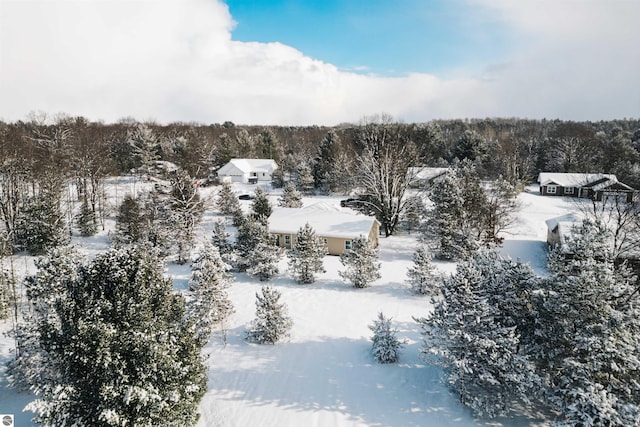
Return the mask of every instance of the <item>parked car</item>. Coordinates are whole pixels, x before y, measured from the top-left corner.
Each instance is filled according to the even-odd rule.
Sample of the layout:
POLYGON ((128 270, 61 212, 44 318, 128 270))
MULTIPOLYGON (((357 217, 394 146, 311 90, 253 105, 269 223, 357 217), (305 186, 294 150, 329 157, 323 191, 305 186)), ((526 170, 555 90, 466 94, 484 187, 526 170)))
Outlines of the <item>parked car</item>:
POLYGON ((240 201, 241 200, 253 200, 254 198, 254 196, 250 194, 243 194, 239 196, 240 201))

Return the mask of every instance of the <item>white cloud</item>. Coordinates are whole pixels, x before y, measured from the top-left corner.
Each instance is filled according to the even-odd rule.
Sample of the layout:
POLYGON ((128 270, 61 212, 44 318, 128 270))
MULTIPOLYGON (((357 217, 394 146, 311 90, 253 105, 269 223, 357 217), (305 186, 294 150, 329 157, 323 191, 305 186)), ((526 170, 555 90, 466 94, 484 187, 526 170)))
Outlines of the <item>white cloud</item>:
POLYGON ((413 74, 403 77, 384 77, 346 72, 280 43, 249 43, 233 41, 230 36, 234 23, 225 4, 215 0, 69 1, 0 1, 0 116, 7 120, 22 119, 30 110, 67 113, 112 121, 124 116, 165 121, 235 122, 265 124, 333 124, 383 112, 408 121, 424 121, 433 118, 485 117, 489 116, 558 117, 568 119, 599 119, 640 116, 640 49, 640 32, 636 24, 640 16, 640 5, 633 1, 541 1, 469 0, 469 10, 490 14, 509 28, 519 50, 501 64, 488 64, 483 75, 457 70, 454 77, 413 74))

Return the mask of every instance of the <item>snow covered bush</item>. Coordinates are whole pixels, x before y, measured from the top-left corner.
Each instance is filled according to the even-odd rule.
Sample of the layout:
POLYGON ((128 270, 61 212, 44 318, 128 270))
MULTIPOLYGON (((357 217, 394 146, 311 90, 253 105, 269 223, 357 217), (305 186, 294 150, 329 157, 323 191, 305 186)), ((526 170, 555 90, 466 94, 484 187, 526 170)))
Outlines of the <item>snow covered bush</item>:
POLYGON ((403 342, 397 338, 397 329, 391 327, 391 318, 385 318, 382 312, 380 312, 377 319, 368 328, 373 332, 372 341, 372 353, 378 363, 394 363, 398 361, 400 353, 400 349, 404 346, 403 342))
POLYGON ((357 288, 363 288, 369 286, 370 283, 380 278, 380 263, 378 262, 378 252, 370 245, 369 241, 361 236, 351 241, 351 249, 340 256, 340 261, 347 269, 339 272, 340 277, 351 282, 357 288))
POLYGON ((437 295, 439 292, 439 288, 442 278, 434 272, 435 268, 431 261, 431 256, 428 250, 425 246, 420 246, 413 255, 413 267, 410 267, 407 272, 408 280, 412 290, 417 294, 428 295, 437 295))
POLYGON ((50 258, 39 261, 37 273, 25 282, 31 315, 26 340, 34 346, 20 351, 21 362, 16 369, 29 368, 23 378, 31 381, 31 389, 39 398, 26 407, 36 413, 35 421, 48 425, 194 425, 197 420, 198 403, 206 391, 206 370, 201 354, 201 344, 197 338, 195 325, 186 312, 184 297, 173 292, 171 280, 164 277, 161 264, 144 250, 128 247, 108 251, 87 262, 70 253, 56 252, 50 258))
POLYGON ((231 276, 227 273, 231 266, 224 263, 216 247, 206 243, 192 267, 192 273, 188 288, 193 298, 189 305, 189 310, 197 326, 197 336, 205 345, 208 340, 213 326, 222 323, 233 311, 233 305, 226 291, 231 282, 231 276))
POLYGON ((256 316, 246 334, 246 338, 248 341, 260 344, 273 344, 287 337, 293 324, 291 319, 288 315, 288 310, 285 303, 280 302, 281 294, 279 291, 269 286, 265 286, 261 288, 260 293, 256 293, 256 316))
POLYGON ((312 227, 307 222, 304 227, 299 230, 296 237, 296 243, 289 253, 289 268, 295 280, 299 283, 309 284, 315 282, 315 273, 324 272, 323 259, 327 251, 326 245, 315 233, 312 227))

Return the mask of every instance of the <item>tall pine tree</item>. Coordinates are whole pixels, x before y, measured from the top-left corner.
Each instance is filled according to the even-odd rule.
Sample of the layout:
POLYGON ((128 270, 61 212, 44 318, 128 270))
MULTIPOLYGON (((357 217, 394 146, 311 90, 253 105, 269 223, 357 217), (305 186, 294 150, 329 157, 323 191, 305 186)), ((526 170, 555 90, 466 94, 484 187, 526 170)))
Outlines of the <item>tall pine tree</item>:
POLYGON ((326 245, 315 233, 312 227, 307 222, 305 226, 298 231, 294 247, 289 252, 289 269, 297 282, 306 284, 315 282, 315 276, 317 273, 324 272, 323 259, 327 251, 326 245))

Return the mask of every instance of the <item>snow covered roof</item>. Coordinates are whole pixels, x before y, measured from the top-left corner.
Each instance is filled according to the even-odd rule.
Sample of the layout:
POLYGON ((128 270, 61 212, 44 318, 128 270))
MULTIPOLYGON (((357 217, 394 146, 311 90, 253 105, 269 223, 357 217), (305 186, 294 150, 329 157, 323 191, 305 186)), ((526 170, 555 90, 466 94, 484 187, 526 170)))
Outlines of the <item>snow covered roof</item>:
POLYGON ((231 159, 228 163, 219 169, 219 171, 224 172, 231 167, 234 167, 246 173, 253 172, 271 172, 277 169, 277 165, 275 161, 271 159, 231 159))
POLYGON ((367 237, 373 224, 377 222, 375 218, 344 210, 338 206, 324 202, 320 202, 303 208, 291 208, 275 207, 269 219, 269 230, 274 233, 295 234, 308 222, 317 234, 324 237, 355 238, 361 236, 367 237))
POLYGON ((420 180, 424 180, 428 181, 438 177, 446 173, 450 169, 443 167, 411 167, 407 169, 409 174, 413 179, 420 180))
POLYGON ((582 220, 582 217, 577 214, 570 213, 557 217, 551 218, 545 221, 548 229, 553 231, 557 229, 568 230, 578 222, 582 220))
POLYGON ((564 187, 584 187, 596 183, 598 188, 594 188, 594 190, 605 188, 612 184, 618 183, 616 176, 612 174, 590 173, 555 173, 541 172, 538 178, 538 182, 542 185, 555 184, 564 187))

